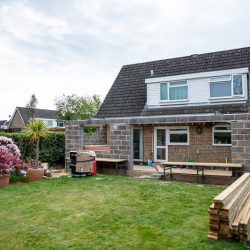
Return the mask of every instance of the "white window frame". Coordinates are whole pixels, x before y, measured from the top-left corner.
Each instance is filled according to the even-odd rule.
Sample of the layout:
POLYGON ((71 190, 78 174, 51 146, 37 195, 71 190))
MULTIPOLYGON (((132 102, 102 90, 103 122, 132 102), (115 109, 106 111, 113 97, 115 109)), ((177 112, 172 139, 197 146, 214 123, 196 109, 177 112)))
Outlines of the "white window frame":
POLYGON ((169 81, 165 82, 167 81, 160 82, 160 102, 185 102, 189 100, 188 98, 189 94, 189 89, 188 80, 180 80, 176 81, 169 81), (180 99, 170 100, 170 89, 173 88, 177 88, 180 87, 187 87, 187 98, 185 99, 180 99), (163 99, 162 101, 161 96, 161 85, 163 84, 167 84, 167 99, 163 99), (171 83, 177 83, 179 82, 186 82, 186 84, 182 84, 174 86, 171 86, 171 83))
POLYGON ((230 132, 231 134, 231 129, 229 130, 219 130, 216 131, 216 128, 219 127, 231 126, 227 124, 225 125, 217 125, 213 126, 212 135, 212 145, 215 146, 232 146, 232 144, 216 144, 214 140, 214 134, 216 132, 214 131, 219 132, 217 131, 226 133, 230 132))
POLYGON ((169 127, 169 132, 168 130, 169 136, 169 142, 168 140, 169 145, 189 145, 189 127, 187 126, 183 127, 169 127), (170 134, 187 134, 187 142, 185 143, 181 142, 181 143, 174 142, 170 142, 170 134), (183 131, 171 131, 171 129, 182 129, 185 130, 183 129, 187 130, 185 132, 183 131))
MULTIPOLYGON (((168 147, 171 146, 185 146, 190 145, 190 140, 189 142, 190 134, 189 126, 172 126, 174 127, 167 126, 169 127, 164 126, 160 126, 158 127, 154 127, 154 147, 153 145, 154 151, 154 161, 159 162, 169 161, 168 160, 168 147), (170 129, 186 129, 187 131, 187 143, 170 143, 170 129), (166 145, 162 146, 157 146, 157 130, 160 129, 164 129, 166 138, 165 137, 166 145), (157 159, 157 148, 161 148, 165 149, 165 151, 166 159, 164 160, 157 159)), ((179 134, 184 132, 182 131, 174 131, 176 135, 177 133, 179 134)))
POLYGON ((236 97, 244 97, 244 93, 243 80, 243 74, 232 74, 230 75, 225 75, 210 77, 209 80, 209 99, 213 100, 216 99, 224 99, 236 97), (215 83, 219 84, 220 82, 224 82, 226 81, 230 81, 231 85, 231 95, 229 96, 225 96, 211 97, 211 85, 213 84, 217 84, 215 83), (237 75, 241 75, 242 81, 242 94, 238 95, 235 95, 233 92, 233 80, 234 76, 236 76, 237 75), (215 80, 217 81, 211 80, 216 77, 218 78, 223 77, 228 77, 231 79, 227 80, 223 80, 223 78, 220 80, 215 80))

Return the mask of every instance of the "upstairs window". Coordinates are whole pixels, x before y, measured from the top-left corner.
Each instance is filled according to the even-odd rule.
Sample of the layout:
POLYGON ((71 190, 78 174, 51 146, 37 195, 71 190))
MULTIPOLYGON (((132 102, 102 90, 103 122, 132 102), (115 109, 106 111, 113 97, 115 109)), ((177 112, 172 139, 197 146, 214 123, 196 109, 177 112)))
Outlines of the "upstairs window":
POLYGON ((166 100, 173 101, 184 100, 188 99, 188 88, 187 81, 185 80, 181 81, 167 82, 161 83, 160 94, 161 100, 166 100))
POLYGON ((226 97, 238 96, 243 94, 242 81, 242 75, 232 75, 234 76, 228 75, 223 76, 211 77, 210 78, 210 96, 211 98, 226 97))
POLYGON ((218 146, 230 146, 231 144, 231 126, 229 125, 220 125, 222 126, 217 126, 213 127, 213 145, 218 146))

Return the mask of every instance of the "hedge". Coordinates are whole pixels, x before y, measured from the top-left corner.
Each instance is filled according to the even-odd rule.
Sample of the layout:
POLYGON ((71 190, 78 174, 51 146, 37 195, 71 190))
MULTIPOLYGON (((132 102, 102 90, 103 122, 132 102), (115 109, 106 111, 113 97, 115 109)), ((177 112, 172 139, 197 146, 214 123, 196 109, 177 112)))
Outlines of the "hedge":
MULTIPOLYGON (((40 156, 39 160, 42 162, 48 162, 50 166, 61 165, 65 164, 64 163, 65 155, 65 134, 61 132, 50 132, 49 134, 49 138, 46 140, 42 139, 40 142, 40 156)), ((28 158, 32 158, 35 159, 35 144, 29 142, 29 141, 25 136, 23 133, 10 133, 0 132, 0 136, 5 136, 13 139, 13 140, 19 148, 21 152, 21 157, 26 163, 28 158)))

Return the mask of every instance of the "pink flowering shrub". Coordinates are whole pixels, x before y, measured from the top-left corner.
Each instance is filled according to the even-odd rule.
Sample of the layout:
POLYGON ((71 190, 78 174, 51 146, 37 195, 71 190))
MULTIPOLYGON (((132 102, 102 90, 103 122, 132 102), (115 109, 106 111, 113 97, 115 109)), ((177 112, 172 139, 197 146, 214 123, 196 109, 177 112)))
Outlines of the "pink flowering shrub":
POLYGON ((19 166, 25 168, 27 164, 25 164, 19 159, 20 157, 20 151, 11 138, 0 136, 0 176, 2 176, 6 174, 9 174, 11 170, 13 167, 17 167, 19 166))

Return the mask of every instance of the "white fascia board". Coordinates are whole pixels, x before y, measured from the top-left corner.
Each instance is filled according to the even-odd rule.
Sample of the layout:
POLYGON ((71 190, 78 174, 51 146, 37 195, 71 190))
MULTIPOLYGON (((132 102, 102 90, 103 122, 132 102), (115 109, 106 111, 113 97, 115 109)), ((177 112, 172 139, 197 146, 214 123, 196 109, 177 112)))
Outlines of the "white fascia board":
POLYGON ((54 118, 44 118, 36 117, 33 119, 38 120, 51 121, 56 121, 56 119, 54 118))
POLYGON ((205 78, 209 77, 225 75, 232 74, 240 74, 249 73, 249 69, 247 68, 239 68, 237 69, 232 69, 216 71, 202 72, 198 73, 186 74, 170 76, 153 78, 149 78, 145 79, 145 83, 147 84, 150 83, 154 83, 168 81, 185 80, 190 79, 205 78))

